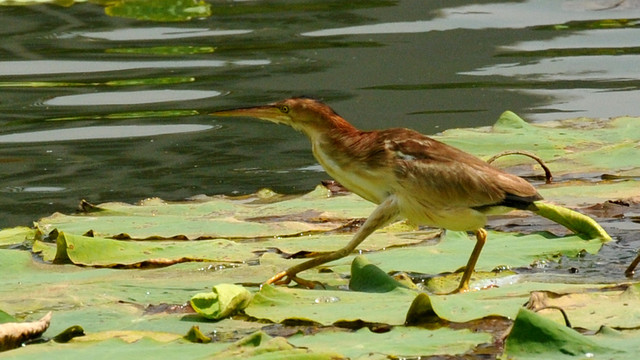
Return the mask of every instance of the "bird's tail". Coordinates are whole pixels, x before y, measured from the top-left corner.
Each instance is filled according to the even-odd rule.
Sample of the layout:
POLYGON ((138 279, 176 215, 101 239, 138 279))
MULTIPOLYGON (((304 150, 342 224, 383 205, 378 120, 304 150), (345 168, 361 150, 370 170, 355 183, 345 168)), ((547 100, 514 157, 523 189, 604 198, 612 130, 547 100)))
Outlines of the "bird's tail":
POLYGON ((551 220, 561 225, 578 234, 583 234, 587 236, 591 239, 599 239, 604 242, 612 240, 609 234, 593 219, 576 211, 560 206, 547 203, 540 201, 535 201, 532 205, 529 210, 541 216, 551 220))

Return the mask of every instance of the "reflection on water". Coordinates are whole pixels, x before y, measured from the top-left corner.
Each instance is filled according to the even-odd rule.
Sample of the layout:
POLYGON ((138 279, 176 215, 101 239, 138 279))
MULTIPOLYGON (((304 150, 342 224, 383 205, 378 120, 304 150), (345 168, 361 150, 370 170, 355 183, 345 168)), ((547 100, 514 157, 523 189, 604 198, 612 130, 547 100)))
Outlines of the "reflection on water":
POLYGON ((105 92, 86 94, 61 96, 53 98, 44 102, 45 105, 60 106, 76 106, 107 105, 146 104, 163 102, 191 100, 209 98, 222 94, 216 91, 182 90, 172 90, 166 89, 164 90, 123 91, 119 92, 105 92))
POLYGON ((171 61, 95 61, 73 60, 38 60, 16 61, 0 61, 0 76, 34 75, 76 74, 78 73, 82 74, 90 72, 114 72, 128 70, 160 69, 159 70, 177 69, 200 68, 223 67, 235 65, 242 66, 255 66, 268 65, 271 61, 259 59, 227 61, 217 60, 171 61))
POLYGON ((84 127, 37 131, 0 135, 0 143, 18 143, 51 142, 81 140, 130 138, 156 136, 168 134, 177 134, 190 132, 210 130, 214 126, 200 125, 152 125, 148 126, 138 125, 106 126, 92 126, 84 127))
POLYGON ((253 30, 218 30, 206 28, 185 28, 183 29, 175 27, 147 27, 143 28, 134 28, 114 29, 106 31, 92 31, 70 32, 57 35, 58 38, 63 39, 82 37, 90 39, 100 39, 112 41, 130 41, 153 40, 161 40, 184 39, 198 37, 241 35, 251 33, 253 30))
POLYGON ((327 177, 311 156, 307 139, 287 128, 245 119, 217 119, 207 115, 211 110, 263 103, 298 94, 320 97, 360 128, 410 127, 431 135, 446 128, 489 125, 505 110, 513 110, 532 122, 580 116, 640 115, 637 105, 640 67, 640 8, 637 1, 498 1, 471 4, 467 1, 427 2, 374 0, 356 1, 207 2, 205 8, 160 11, 167 2, 153 2, 153 8, 108 8, 96 3, 64 3, 70 7, 50 5, 0 6, 0 112, 0 170, 0 226, 22 225, 55 211, 71 211, 82 197, 92 202, 137 200, 157 196, 167 199, 182 199, 198 194, 249 193, 265 186, 285 193, 308 191, 327 177))
MULTIPOLYGON (((385 34, 420 33, 432 31, 446 31, 460 29, 488 29, 492 28, 517 29, 563 23, 569 20, 576 21, 610 19, 610 12, 586 11, 588 9, 577 4, 573 6, 565 6, 562 1, 552 0, 532 1, 513 3, 477 4, 439 9, 436 13, 436 18, 425 20, 387 22, 346 27, 324 29, 303 33, 306 36, 329 36, 352 35, 385 34)), ((610 10, 621 11, 626 9, 620 6, 608 8, 610 10)), ((585 7, 591 4, 584 2, 585 7)))
POLYGON ((0 191, 5 192, 10 192, 14 193, 19 192, 38 193, 51 192, 55 192, 64 191, 65 189, 66 188, 58 187, 9 187, 5 188, 0 190, 0 191))
POLYGON ((533 109, 540 112, 536 115, 536 119, 549 120, 555 120, 559 118, 559 113, 565 113, 565 118, 579 117, 586 113, 591 117, 600 118, 607 118, 611 117, 611 108, 615 109, 617 115, 621 116, 628 115, 632 115, 636 116, 640 113, 638 107, 640 96, 640 90, 621 87, 618 92, 613 89, 605 91, 597 89, 586 89, 582 88, 555 90, 523 90, 524 93, 539 97, 548 97, 550 96, 554 98, 553 104, 546 104, 538 106, 533 109), (592 98, 598 98, 599 102, 593 102, 592 98))

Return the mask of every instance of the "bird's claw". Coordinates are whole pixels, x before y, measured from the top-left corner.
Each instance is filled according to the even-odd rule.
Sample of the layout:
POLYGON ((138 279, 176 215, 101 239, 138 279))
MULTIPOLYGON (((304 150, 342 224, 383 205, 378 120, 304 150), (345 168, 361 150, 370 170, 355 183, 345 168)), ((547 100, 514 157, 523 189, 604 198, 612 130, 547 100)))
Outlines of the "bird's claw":
POLYGON ((309 289, 314 289, 318 284, 323 285, 318 282, 306 280, 293 275, 288 274, 285 270, 275 275, 265 282, 265 284, 280 285, 288 285, 292 281, 296 282, 299 285, 305 287, 309 289))
POLYGON ((445 293, 445 295, 449 295, 465 293, 470 291, 469 287, 467 286, 468 287, 459 286, 459 287, 452 291, 447 293, 445 293))
POLYGON ((280 285, 285 285, 290 283, 291 279, 291 278, 287 273, 286 271, 281 271, 283 272, 278 273, 266 281, 265 284, 280 285))

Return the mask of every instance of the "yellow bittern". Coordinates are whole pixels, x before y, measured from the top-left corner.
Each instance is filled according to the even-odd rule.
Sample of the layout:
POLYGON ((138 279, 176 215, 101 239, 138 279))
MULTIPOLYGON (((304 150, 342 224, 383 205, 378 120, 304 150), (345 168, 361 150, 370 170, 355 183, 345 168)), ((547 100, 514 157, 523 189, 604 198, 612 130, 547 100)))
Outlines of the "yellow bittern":
POLYGON ((351 191, 378 205, 346 246, 336 251, 303 262, 273 276, 266 283, 283 284, 293 280, 302 285, 313 287, 313 283, 297 277, 298 273, 328 262, 348 256, 369 234, 400 217, 404 218, 417 225, 425 225, 453 230, 475 232, 476 244, 468 260, 458 287, 454 292, 468 291, 470 279, 487 237, 487 232, 483 229, 487 222, 487 214, 502 213, 515 209, 535 210, 534 201, 542 199, 534 187, 524 179, 495 168, 479 158, 409 129, 401 128, 373 131, 359 131, 324 103, 305 97, 296 97, 263 106, 220 111, 211 114, 219 116, 252 117, 290 126, 308 136, 311 142, 313 154, 329 175, 351 191))

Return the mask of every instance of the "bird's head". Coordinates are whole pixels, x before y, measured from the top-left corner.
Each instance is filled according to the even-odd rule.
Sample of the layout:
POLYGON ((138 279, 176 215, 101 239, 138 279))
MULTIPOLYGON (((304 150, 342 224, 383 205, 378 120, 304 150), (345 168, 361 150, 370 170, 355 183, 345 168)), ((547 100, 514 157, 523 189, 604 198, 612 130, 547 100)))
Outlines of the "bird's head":
POLYGON ((210 114, 215 116, 234 117, 249 117, 256 118, 290 126, 312 137, 316 134, 338 126, 350 126, 347 122, 338 115, 327 105, 317 100, 305 97, 294 97, 266 105, 260 106, 218 111, 210 114))

